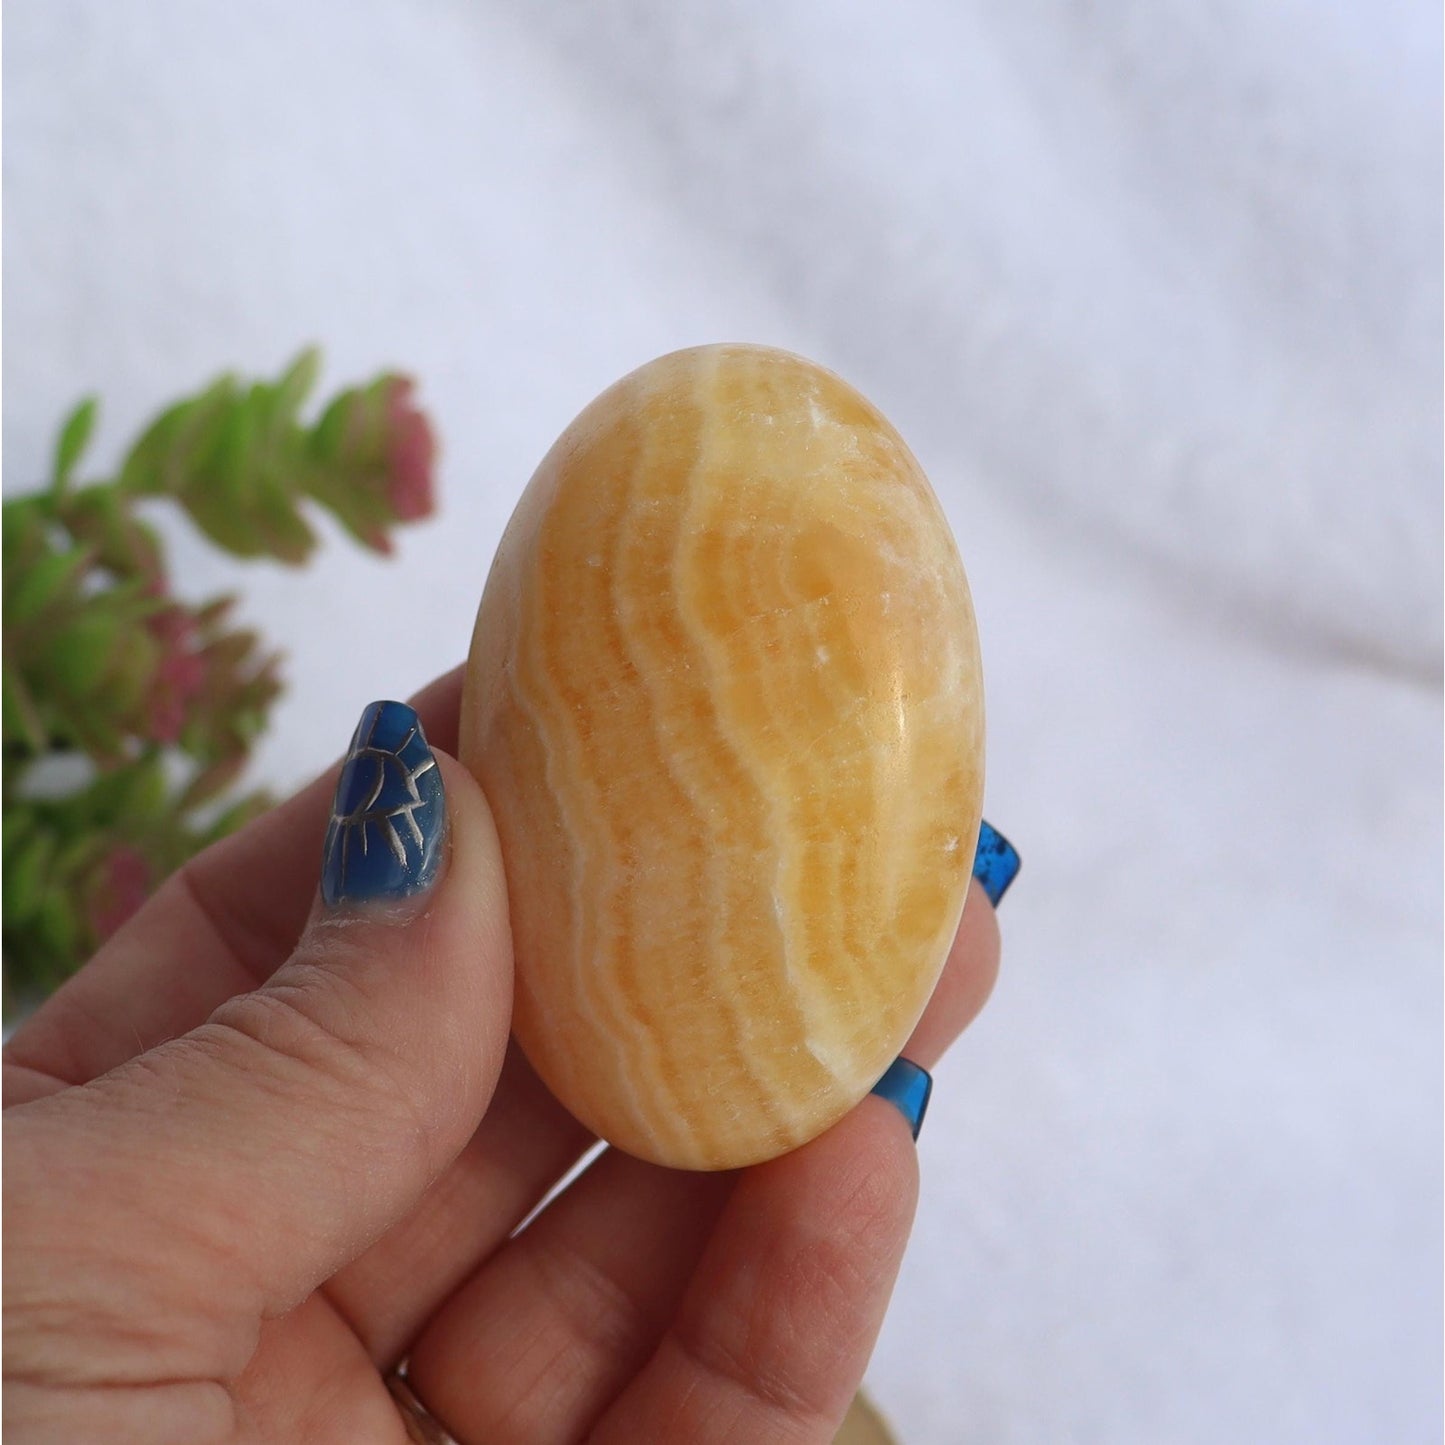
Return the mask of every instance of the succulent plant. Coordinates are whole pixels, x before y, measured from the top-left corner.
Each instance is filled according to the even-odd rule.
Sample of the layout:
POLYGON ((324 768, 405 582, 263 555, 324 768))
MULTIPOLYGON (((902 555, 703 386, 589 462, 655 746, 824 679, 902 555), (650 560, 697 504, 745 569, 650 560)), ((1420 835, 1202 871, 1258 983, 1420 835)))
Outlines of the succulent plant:
POLYGON ((306 505, 327 509, 364 546, 386 554, 395 525, 430 515, 434 504, 435 438, 407 377, 392 372, 340 393, 309 423, 301 413, 319 375, 320 355, 310 348, 275 381, 244 382, 229 374, 162 412, 131 446, 114 478, 80 484, 75 477, 98 415, 93 398, 80 403, 61 428, 48 487, 3 503, 3 938, 6 1012, 51 988, 81 964, 186 859, 269 804, 264 793, 233 791, 281 687, 279 659, 254 632, 233 625, 229 595, 192 603, 172 595, 159 534, 140 515, 142 504, 169 498, 213 543, 234 555, 303 564, 317 546, 306 505))

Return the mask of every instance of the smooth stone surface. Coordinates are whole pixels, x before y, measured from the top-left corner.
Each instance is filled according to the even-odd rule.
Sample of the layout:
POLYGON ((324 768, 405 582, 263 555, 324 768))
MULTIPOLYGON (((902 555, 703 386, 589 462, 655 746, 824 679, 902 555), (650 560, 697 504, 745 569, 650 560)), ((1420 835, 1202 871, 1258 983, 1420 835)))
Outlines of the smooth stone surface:
POLYGON ((617 1147, 668 1166, 735 1168, 783 1153, 820 1133, 866 1095, 900 1050, 935 985, 963 907, 980 819, 984 717, 976 628, 965 576, 947 523, 921 468, 879 412, 835 375, 788 353, 729 344, 671 354, 633 372, 584 409, 541 463, 504 534, 478 614, 463 700, 461 754, 492 802, 506 862, 516 962, 515 1035, 538 1073, 576 1116, 617 1147))

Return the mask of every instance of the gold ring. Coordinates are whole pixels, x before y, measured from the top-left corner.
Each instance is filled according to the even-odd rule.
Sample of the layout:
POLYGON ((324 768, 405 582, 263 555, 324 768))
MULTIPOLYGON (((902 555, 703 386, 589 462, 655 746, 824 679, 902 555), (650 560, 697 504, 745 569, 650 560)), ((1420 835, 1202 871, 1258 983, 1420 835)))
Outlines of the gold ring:
POLYGON ((412 1390, 399 1369, 386 1376, 385 1382, 406 1428, 408 1440, 418 1445, 459 1445, 456 1441, 435 1418, 412 1390))

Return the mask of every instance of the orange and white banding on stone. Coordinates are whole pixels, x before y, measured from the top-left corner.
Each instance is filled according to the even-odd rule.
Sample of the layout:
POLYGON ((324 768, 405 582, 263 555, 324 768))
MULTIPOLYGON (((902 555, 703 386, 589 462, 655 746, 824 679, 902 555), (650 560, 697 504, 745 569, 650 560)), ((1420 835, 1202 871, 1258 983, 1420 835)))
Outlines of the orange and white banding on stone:
POLYGON ((946 518, 917 462, 882 414, 837 376, 788 352, 724 344, 678 352, 643 366, 604 392, 568 427, 538 468, 503 537, 477 617, 462 706, 461 755, 487 792, 502 837, 516 962, 515 1036, 539 1074, 577 1118, 624 1151, 676 1168, 729 1169, 776 1156, 816 1136, 857 1103, 887 1069, 922 1012, 948 953, 968 888, 983 788, 983 697, 976 627, 965 575, 946 518))

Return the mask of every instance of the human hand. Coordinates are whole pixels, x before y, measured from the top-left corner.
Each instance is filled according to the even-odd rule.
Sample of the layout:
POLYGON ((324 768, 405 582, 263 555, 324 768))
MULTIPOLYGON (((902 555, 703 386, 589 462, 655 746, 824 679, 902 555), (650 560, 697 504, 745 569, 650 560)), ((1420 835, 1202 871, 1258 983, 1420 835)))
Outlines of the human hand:
MULTIPOLYGON (((519 1235, 514 1229, 593 1141, 508 1044, 512 962, 502 864, 487 801, 455 760, 459 669, 413 700, 436 758, 402 841, 407 867, 328 854, 323 902, 315 895, 336 770, 182 869, 13 1039, 5 1052, 4 1425, 20 1440, 400 1442, 410 1437, 387 1378, 405 1357, 412 1389, 461 1441, 829 1441, 862 1375, 900 1260, 916 1202, 917 1161, 907 1122, 883 1097, 870 1097, 819 1139, 783 1157, 731 1175, 677 1173, 609 1150, 519 1235)), ((998 966, 993 908, 977 883, 940 984, 904 1053, 928 1068, 985 1003, 998 966)))

